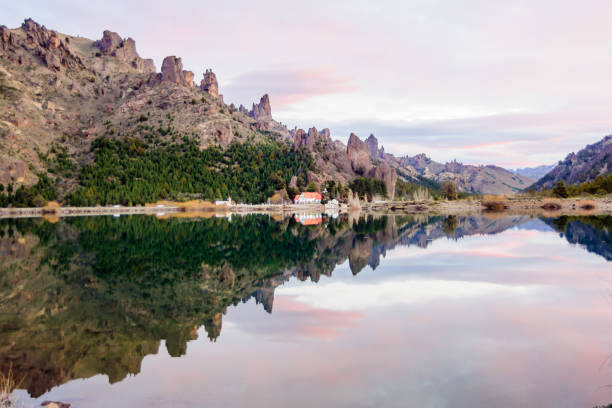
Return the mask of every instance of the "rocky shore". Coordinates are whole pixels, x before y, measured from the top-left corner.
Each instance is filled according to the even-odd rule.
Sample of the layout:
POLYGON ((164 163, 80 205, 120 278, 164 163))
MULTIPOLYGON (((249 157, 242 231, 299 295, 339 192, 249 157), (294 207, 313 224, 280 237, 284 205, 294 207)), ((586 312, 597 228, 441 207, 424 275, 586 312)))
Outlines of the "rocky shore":
POLYGON ((605 197, 592 199, 570 198, 566 199, 548 198, 515 198, 500 200, 468 200, 415 202, 407 201, 384 201, 348 206, 349 205, 332 206, 321 204, 306 204, 302 205, 286 204, 260 204, 256 205, 240 204, 229 206, 222 205, 204 208, 184 208, 180 203, 163 205, 96 207, 19 208, 0 208, 0 218, 51 217, 146 214, 164 215, 179 214, 186 216, 237 214, 264 213, 280 213, 284 214, 303 213, 324 213, 331 214, 351 212, 408 214, 422 213, 443 214, 509 213, 516 214, 530 214, 605 215, 612 214, 612 194, 605 197))

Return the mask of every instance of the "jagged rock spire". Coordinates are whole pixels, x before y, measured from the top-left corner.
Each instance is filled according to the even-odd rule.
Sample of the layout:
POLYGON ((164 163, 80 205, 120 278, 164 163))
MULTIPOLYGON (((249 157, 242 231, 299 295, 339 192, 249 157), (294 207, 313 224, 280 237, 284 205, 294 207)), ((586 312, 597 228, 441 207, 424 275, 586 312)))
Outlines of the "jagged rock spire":
POLYGON ((200 86, 202 90, 206 92, 213 97, 218 98, 219 94, 218 84, 216 76, 212 70, 213 69, 206 69, 200 86))

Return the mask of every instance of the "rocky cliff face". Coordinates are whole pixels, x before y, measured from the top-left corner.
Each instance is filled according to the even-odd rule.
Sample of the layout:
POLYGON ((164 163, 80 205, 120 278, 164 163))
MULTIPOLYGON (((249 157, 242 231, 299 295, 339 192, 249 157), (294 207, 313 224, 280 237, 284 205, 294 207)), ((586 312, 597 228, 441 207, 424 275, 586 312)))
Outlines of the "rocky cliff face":
POLYGON ((356 173, 364 176, 368 174, 373 167, 368 146, 358 136, 351 132, 347 145, 347 155, 352 168, 356 173))
POLYGON ((383 158, 385 154, 384 149, 382 146, 379 150, 379 146, 377 138, 372 134, 370 134, 370 135, 365 141, 365 143, 367 147, 371 157, 375 159, 383 158))
POLYGON ((387 193, 390 198, 395 198, 395 187, 398 176, 396 170, 384 162, 382 162, 370 171, 369 176, 383 181, 386 185, 387 193))
POLYGON ((518 168, 510 170, 512 172, 531 179, 534 180, 538 180, 543 177, 553 169, 556 165, 540 165, 542 166, 530 167, 518 168))
POLYGON ((155 72, 155 67, 152 59, 144 59, 139 56, 136 50, 136 42, 131 38, 124 40, 116 33, 107 30, 103 32, 103 38, 94 44, 99 47, 102 54, 116 57, 119 60, 129 64, 138 71, 145 74, 151 74, 155 72))
POLYGON ((252 117, 259 121, 272 120, 271 108, 268 94, 263 95, 258 104, 254 103, 252 109, 250 113, 252 117))
POLYGON ((161 81, 166 82, 173 83, 189 87, 193 87, 193 80, 194 76, 193 72, 189 71, 184 71, 181 58, 178 58, 174 56, 169 56, 164 59, 162 64, 161 75, 161 81))
POLYGON ((328 128, 319 131, 313 127, 306 131, 297 128, 289 132, 293 142, 293 149, 303 148, 311 152, 315 160, 315 168, 320 169, 323 176, 317 177, 313 175, 311 180, 321 184, 328 178, 344 184, 355 178, 360 176, 376 178, 385 182, 387 189, 388 195, 392 200, 395 195, 395 184, 398 178, 396 170, 384 162, 374 165, 370 157, 367 144, 354 134, 350 135, 347 146, 338 141, 333 142, 328 128))
POLYGON ((523 190, 531 184, 533 180, 521 175, 515 174, 503 168, 491 165, 485 166, 466 165, 455 161, 444 164, 434 161, 422 154, 412 157, 406 157, 402 158, 402 162, 406 167, 410 167, 415 170, 418 174, 436 181, 440 183, 447 181, 452 181, 462 191, 470 193, 496 194, 513 194, 523 190))
POLYGON ((588 146, 576 153, 571 153, 547 174, 533 185, 532 187, 536 189, 553 187, 559 181, 563 181, 567 184, 577 184, 595 179, 599 175, 606 174, 612 171, 612 135, 608 135, 598 142, 588 146))
POLYGON ((215 75, 212 70, 208 69, 205 72, 200 86, 203 91, 207 93, 213 97, 218 98, 219 96, 219 91, 217 79, 215 75))
POLYGON ((5 26, 0 26, 0 50, 2 57, 9 61, 23 66, 36 65, 40 61, 51 71, 58 72, 63 69, 77 69, 84 68, 83 61, 75 53, 68 43, 67 38, 61 39, 55 31, 49 30, 30 19, 26 19, 22 25, 20 30, 10 30, 5 26))
MULTIPOLYGON (((45 172, 51 164, 42 160, 38 152, 45 153, 55 144, 60 144, 72 162, 78 167, 92 159, 90 145, 95 139, 103 135, 110 137, 130 135, 140 138, 144 137, 143 127, 162 126, 167 133, 166 142, 170 142, 173 135, 190 135, 198 140, 203 148, 212 145, 228 146, 234 142, 244 142, 248 139, 258 142, 269 138, 262 130, 288 137, 287 128, 271 119, 270 102, 267 96, 257 105, 256 114, 261 121, 251 116, 249 112, 237 111, 226 105, 219 94, 216 76, 211 70, 204 73, 204 87, 193 87, 193 73, 184 69, 180 58, 171 55, 165 59, 160 73, 156 73, 152 61, 139 57, 133 38, 123 39, 119 34, 106 30, 98 41, 56 33, 29 19, 17 29, 0 28, 0 183, 35 184, 38 172, 45 172)), ((74 180, 61 181, 60 194, 74 188, 74 180)))
MULTIPOLYGON (((419 176, 439 182, 450 181, 454 182, 461 191, 472 193, 497 194, 511 194, 521 191, 531 184, 533 180, 521 175, 516 174, 497 166, 481 166, 465 165, 455 161, 443 164, 434 161, 424 154, 419 154, 414 156, 396 157, 389 153, 385 153, 383 148, 379 146, 378 141, 374 135, 370 135, 364 144, 367 149, 369 156, 373 159, 383 161, 392 168, 400 170, 402 174, 406 175, 406 181, 411 181, 410 177, 419 176)), ((363 151, 363 145, 358 150, 363 151)))

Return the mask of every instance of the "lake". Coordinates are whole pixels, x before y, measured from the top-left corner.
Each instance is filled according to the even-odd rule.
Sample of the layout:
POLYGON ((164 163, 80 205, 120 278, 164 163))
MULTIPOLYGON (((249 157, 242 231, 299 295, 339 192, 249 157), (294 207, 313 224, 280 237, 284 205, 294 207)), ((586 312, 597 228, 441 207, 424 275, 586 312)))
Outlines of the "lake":
POLYGON ((62 401, 77 407, 520 407, 530 406, 589 407, 612 403, 612 216, 541 218, 521 215, 509 216, 327 216, 300 214, 287 218, 256 215, 193 219, 140 216, 0 220, 0 367, 20 384, 13 396, 24 406, 38 406, 45 401, 62 401))

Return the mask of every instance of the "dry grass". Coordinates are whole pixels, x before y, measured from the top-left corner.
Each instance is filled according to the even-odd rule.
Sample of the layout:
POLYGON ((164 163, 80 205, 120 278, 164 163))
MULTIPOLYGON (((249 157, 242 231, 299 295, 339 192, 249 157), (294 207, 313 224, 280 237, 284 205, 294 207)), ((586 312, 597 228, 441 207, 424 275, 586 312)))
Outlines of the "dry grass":
POLYGON ((43 208, 43 214, 55 214, 59 213, 61 207, 59 203, 55 201, 49 201, 43 208))
POLYGON ((205 218, 211 218, 215 217, 218 213, 211 211, 199 211, 188 211, 172 212, 160 214, 151 214, 149 215, 154 216, 159 219, 163 219, 182 218, 186 219, 205 218))
POLYGON ((502 212, 509 208, 505 200, 488 200, 486 201, 482 201, 482 206, 484 207, 485 211, 492 212, 502 212))
POLYGON ((13 391, 18 388, 22 381, 17 382, 15 379, 12 367, 12 364, 10 364, 7 373, 0 373, 0 408, 13 408, 16 406, 16 402, 13 397, 13 391))
MULTIPOLYGON (((178 202, 163 200, 152 203, 145 204, 146 207, 156 207, 162 205, 168 207, 177 207, 179 211, 189 212, 198 211, 213 211, 220 208, 211 202, 200 200, 194 200, 182 202, 178 202)), ((160 210, 164 210, 161 207, 160 210)))
POLYGON ((196 211, 213 211, 218 208, 214 203, 208 201, 196 200, 189 201, 176 203, 180 210, 185 212, 196 211))
POLYGON ((509 199, 505 196, 499 195, 483 195, 482 201, 495 201, 504 202, 508 200, 509 199))

